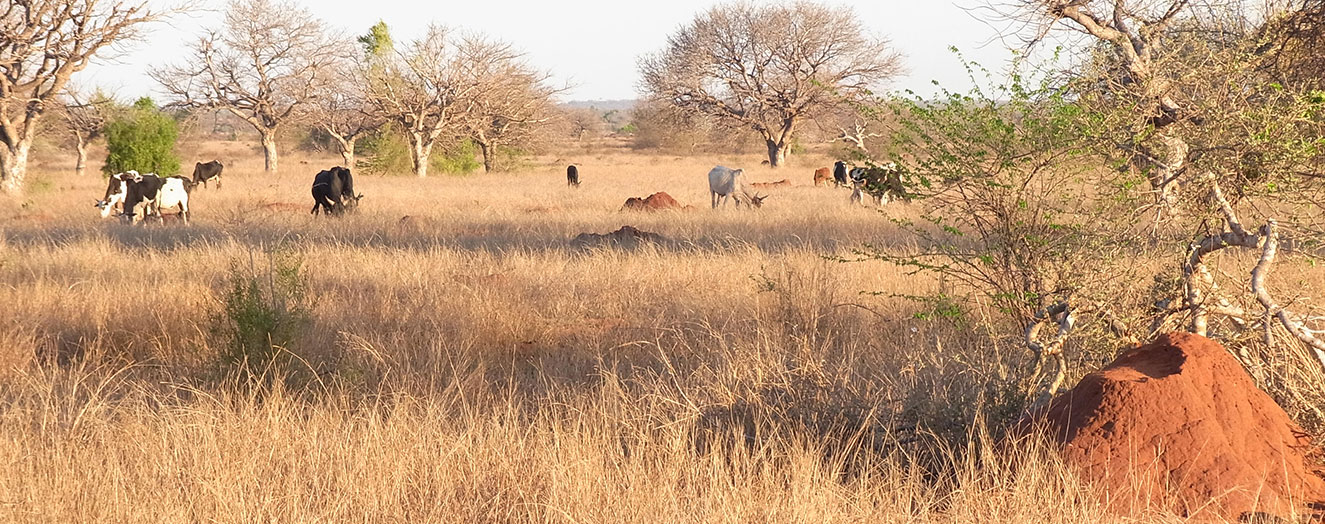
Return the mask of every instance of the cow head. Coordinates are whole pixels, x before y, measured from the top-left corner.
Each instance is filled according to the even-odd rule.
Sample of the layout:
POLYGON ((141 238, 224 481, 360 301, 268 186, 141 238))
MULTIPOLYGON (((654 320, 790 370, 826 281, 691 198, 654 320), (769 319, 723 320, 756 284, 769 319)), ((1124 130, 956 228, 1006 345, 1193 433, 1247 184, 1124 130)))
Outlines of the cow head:
POLYGON ((353 195, 343 195, 343 205, 346 211, 356 211, 360 200, 363 198, 364 194, 353 195))

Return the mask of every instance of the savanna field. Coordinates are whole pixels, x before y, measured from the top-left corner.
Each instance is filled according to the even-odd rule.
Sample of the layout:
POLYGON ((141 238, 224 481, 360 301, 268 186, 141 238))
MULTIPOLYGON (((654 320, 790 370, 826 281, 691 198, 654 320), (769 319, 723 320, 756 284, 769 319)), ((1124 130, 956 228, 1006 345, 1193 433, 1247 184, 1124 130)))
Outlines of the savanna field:
MULTIPOLYGON (((1026 400, 1022 381, 1032 358, 1015 331, 990 332, 993 315, 978 301, 963 304, 961 317, 916 297, 941 295, 952 284, 856 254, 865 245, 900 255, 920 249, 894 222, 918 217, 917 204, 895 204, 880 210, 850 205, 847 190, 812 186, 811 172, 832 160, 810 153, 777 170, 759 166, 759 156, 681 157, 597 146, 544 155, 509 173, 430 177, 355 175, 361 211, 338 219, 309 216, 311 177, 338 159, 286 154, 279 175, 263 175, 259 153, 236 142, 180 145, 199 159, 225 159, 224 187, 194 190, 192 224, 124 225, 101 219, 92 204, 106 189, 97 173, 77 178, 58 156, 41 159, 24 198, 0 200, 0 302, 6 308, 0 339, 0 521, 19 522, 1119 522, 1047 445, 1005 435, 1026 400), (762 209, 709 209, 705 172, 715 164, 747 167, 752 181, 792 180, 794 187, 772 190, 762 209), (627 224, 668 240, 632 248, 571 246, 578 233, 607 233, 627 224), (664 191, 695 209, 654 213, 620 211, 624 199, 664 191), (566 188, 564 165, 579 162, 583 187, 566 188)), ((1111 359, 1113 350, 1071 346, 1073 379, 1111 359)), ((1319 288, 1321 274, 1307 270, 1293 284, 1319 288)), ((1157 512, 1132 521, 1180 521, 1157 512)))

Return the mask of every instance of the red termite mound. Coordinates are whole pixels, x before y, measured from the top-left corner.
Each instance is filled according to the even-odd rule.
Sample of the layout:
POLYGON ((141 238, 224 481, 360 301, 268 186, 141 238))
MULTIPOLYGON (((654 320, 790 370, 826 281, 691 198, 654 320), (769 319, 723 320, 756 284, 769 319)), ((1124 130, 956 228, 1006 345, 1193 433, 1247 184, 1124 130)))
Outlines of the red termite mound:
POLYGON ((682 205, 667 193, 663 192, 659 192, 648 196, 647 198, 642 199, 635 197, 629 198, 623 206, 622 210, 650 211, 657 211, 678 209, 682 209, 682 205))
POLYGON ((1151 508, 1185 515, 1232 520, 1268 515, 1284 517, 1316 514, 1316 522, 1325 508, 1325 471, 1312 458, 1316 452, 1308 437, 1266 393, 1258 389, 1236 359, 1218 343, 1197 335, 1171 332, 1148 345, 1128 350, 1103 370, 1087 375, 1072 391, 1055 399, 1035 417, 1063 447, 1065 458, 1105 491, 1110 509, 1121 514, 1136 514, 1151 508))

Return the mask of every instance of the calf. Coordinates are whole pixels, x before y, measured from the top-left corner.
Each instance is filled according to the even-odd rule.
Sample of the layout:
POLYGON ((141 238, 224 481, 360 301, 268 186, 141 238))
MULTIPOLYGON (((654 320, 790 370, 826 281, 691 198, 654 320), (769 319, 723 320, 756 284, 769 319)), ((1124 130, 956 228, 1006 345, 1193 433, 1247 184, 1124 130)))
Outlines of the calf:
POLYGON ((216 160, 206 163, 196 163, 193 175, 193 185, 201 183, 206 188, 209 181, 215 180, 220 190, 221 186, 221 177, 224 165, 216 160))
POLYGON ((752 195, 747 191, 742 169, 732 169, 721 166, 716 166, 709 172, 709 180, 712 206, 715 210, 730 195, 736 207, 740 207, 742 198, 746 199, 749 206, 756 208, 760 208, 766 196, 752 195))
POLYGON ((816 187, 820 186, 821 184, 826 183, 833 179, 830 168, 825 167, 815 170, 813 180, 816 187))
POLYGON ((328 215, 337 215, 356 208, 359 201, 363 195, 354 193, 352 176, 349 169, 342 167, 335 167, 319 172, 315 177, 311 191, 315 203, 310 213, 317 214, 322 210, 328 215))
POLYGON ((578 169, 576 165, 572 164, 567 167, 567 181, 568 187, 579 187, 580 183, 578 169))

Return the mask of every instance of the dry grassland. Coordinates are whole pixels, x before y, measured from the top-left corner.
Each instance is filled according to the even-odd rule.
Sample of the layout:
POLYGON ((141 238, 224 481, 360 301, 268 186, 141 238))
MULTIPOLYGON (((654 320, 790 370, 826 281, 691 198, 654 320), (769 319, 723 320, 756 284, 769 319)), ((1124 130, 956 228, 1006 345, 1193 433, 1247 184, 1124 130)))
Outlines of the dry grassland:
MULTIPOLYGON (((103 222, 91 206, 105 183, 38 166, 25 199, 0 203, 0 522, 993 522, 1106 522, 1089 489, 1038 445, 996 445, 971 422, 1004 404, 1005 385, 1026 357, 1017 345, 989 345, 954 322, 914 318, 918 304, 888 296, 934 292, 939 283, 878 262, 845 264, 826 259, 869 242, 899 252, 912 249, 885 214, 848 205, 847 192, 810 186, 811 172, 826 158, 802 158, 785 170, 749 169, 757 182, 791 178, 796 187, 775 192, 761 211, 709 210, 705 173, 714 164, 758 166, 758 157, 698 159, 616 153, 577 156, 585 186, 568 190, 562 169, 570 157, 544 158, 520 173, 430 178, 356 176, 363 212, 340 220, 312 217, 309 181, 331 158, 285 156, 280 177, 264 178, 252 150, 212 144, 197 157, 227 161, 225 188, 195 191, 193 224, 139 227, 103 222), (281 259, 299 263, 306 313, 277 366, 251 367, 244 383, 225 360, 224 305, 236 277, 265 282, 281 259), (636 250, 570 248, 568 240, 582 232, 606 233, 626 224, 667 236, 672 242, 636 250), (697 210, 651 214, 619 212, 624 199, 663 190, 697 210)), ((903 207, 887 211, 894 218, 915 212, 903 207)))

